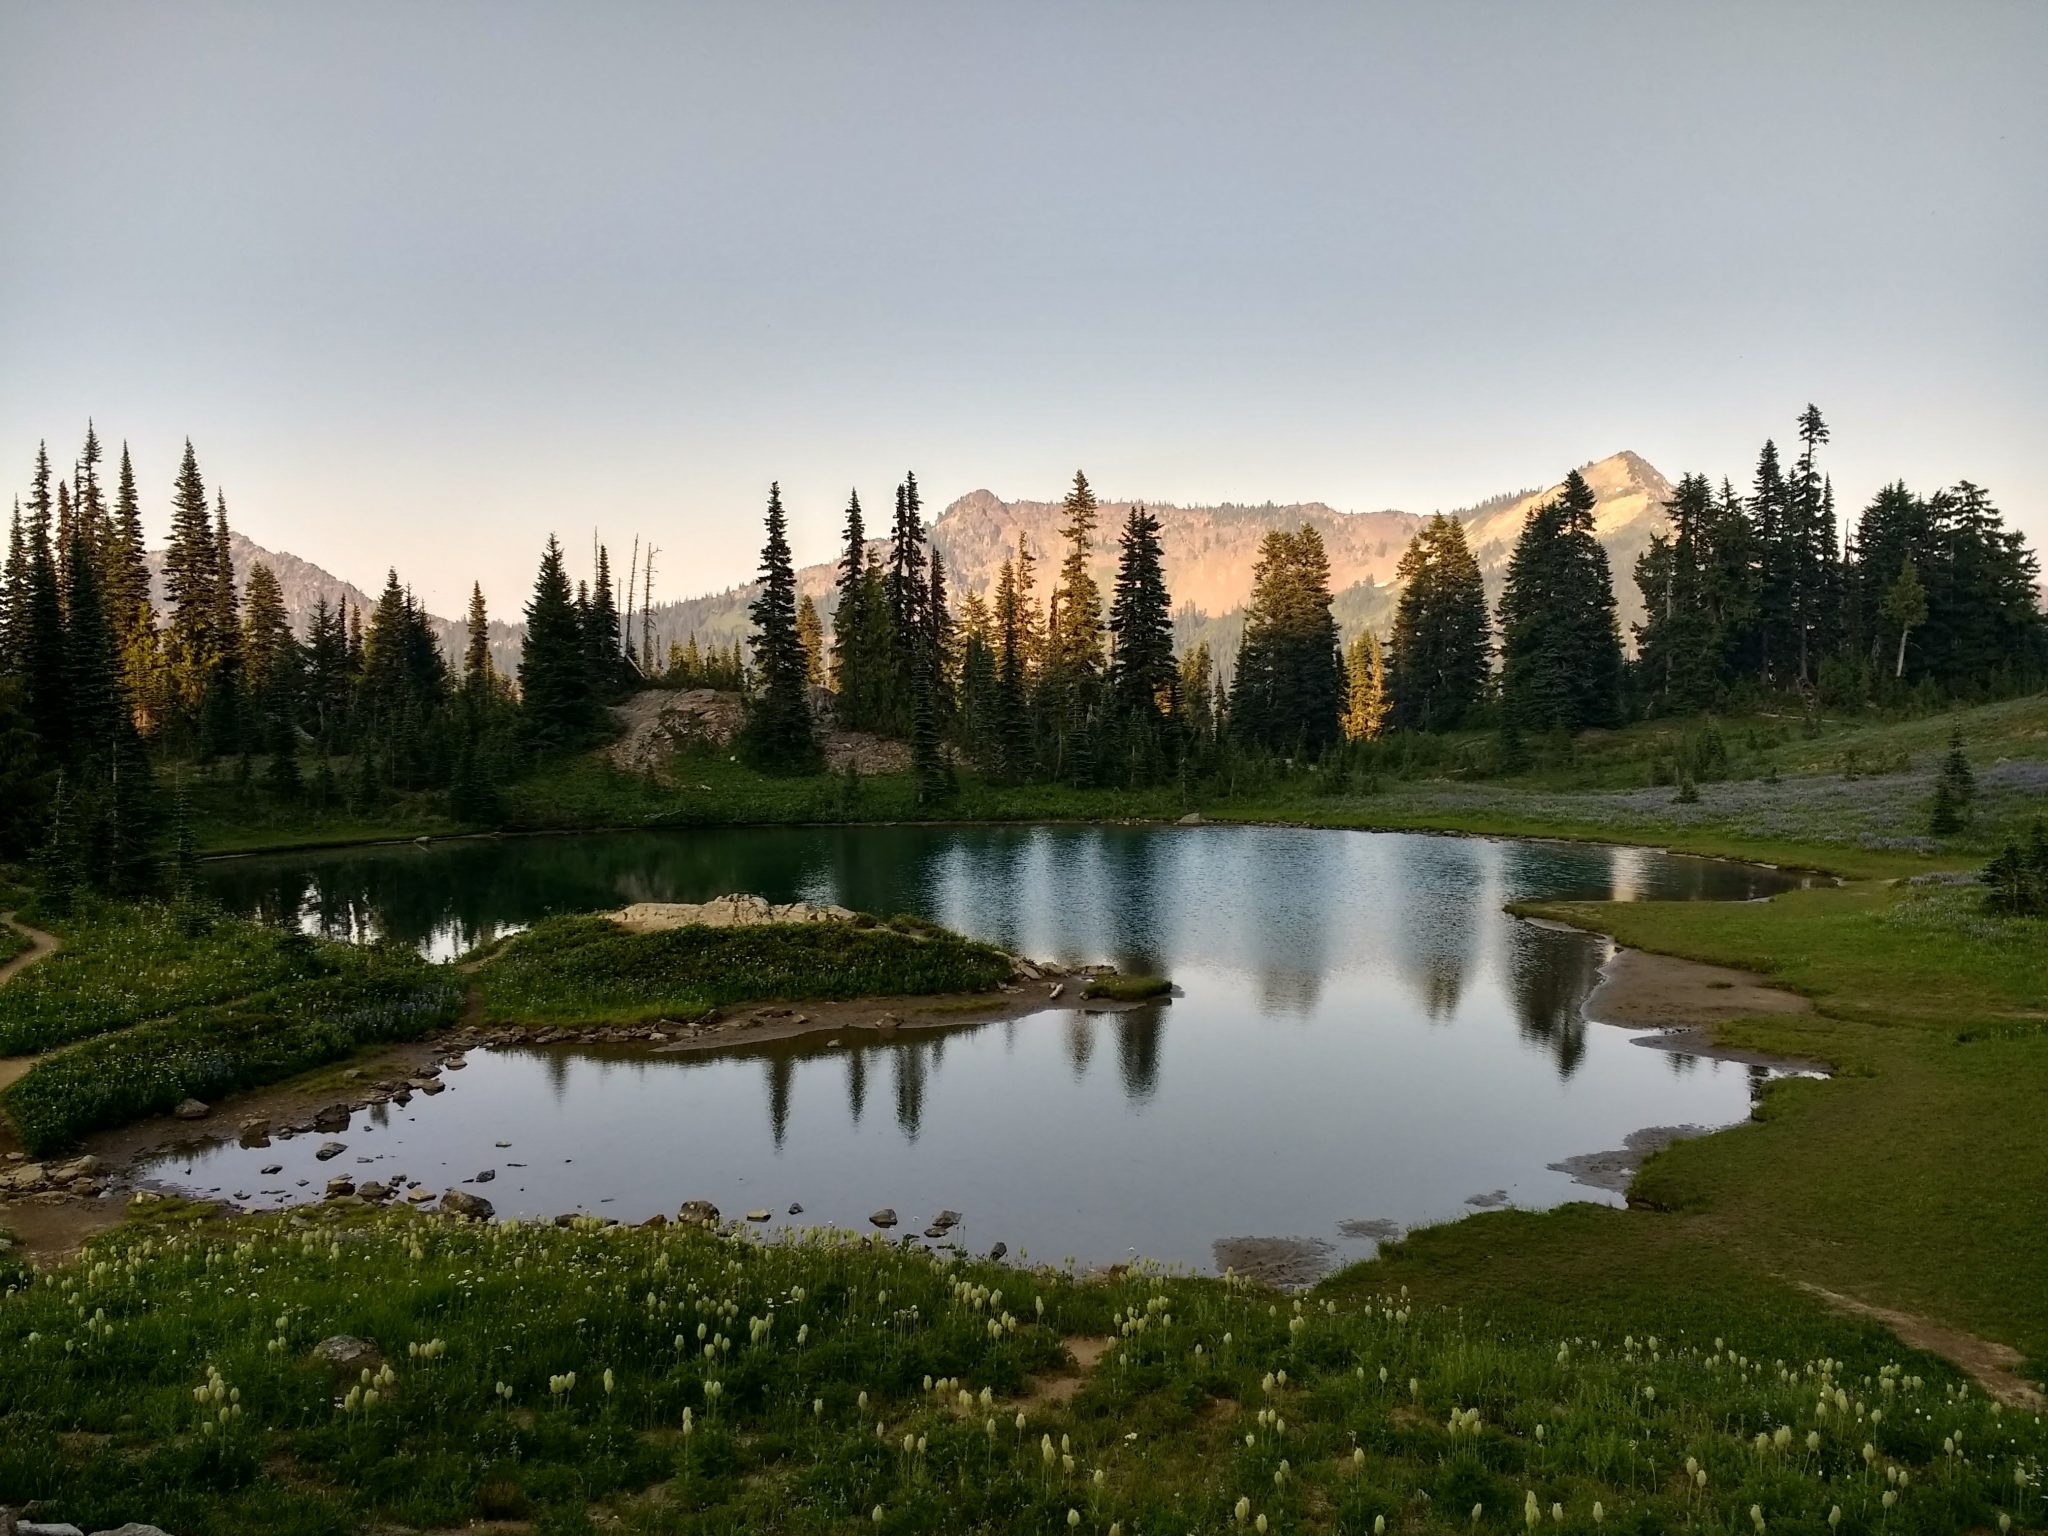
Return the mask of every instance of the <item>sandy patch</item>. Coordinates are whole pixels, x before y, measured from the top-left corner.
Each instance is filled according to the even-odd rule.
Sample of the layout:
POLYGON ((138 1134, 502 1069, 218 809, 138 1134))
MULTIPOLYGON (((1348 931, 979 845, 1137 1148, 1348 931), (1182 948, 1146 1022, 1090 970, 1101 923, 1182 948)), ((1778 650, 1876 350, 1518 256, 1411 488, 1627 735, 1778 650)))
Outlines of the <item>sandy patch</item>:
POLYGON ((1108 1337, 1076 1336, 1064 1340, 1071 1362, 1070 1369, 1057 1376, 1029 1379, 1026 1392, 1018 1399, 1018 1406, 1025 1409, 1062 1405, 1075 1397, 1115 1342, 1108 1337))

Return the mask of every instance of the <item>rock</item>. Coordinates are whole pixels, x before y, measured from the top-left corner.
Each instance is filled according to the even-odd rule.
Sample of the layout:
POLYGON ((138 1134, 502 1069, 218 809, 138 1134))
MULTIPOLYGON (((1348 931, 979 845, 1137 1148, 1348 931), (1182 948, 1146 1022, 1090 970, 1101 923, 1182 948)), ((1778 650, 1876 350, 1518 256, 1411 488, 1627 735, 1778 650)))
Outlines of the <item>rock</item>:
POLYGON ((869 1219, 876 1227, 885 1229, 893 1227, 897 1224, 897 1213, 891 1208, 882 1208, 872 1213, 869 1219))
POLYGON ((1063 995, 1065 988, 1065 982, 1058 982, 1051 986, 1049 993, 1050 998, 1057 999, 1063 995))
POLYGON ((765 1222, 771 1219, 772 1214, 768 1209, 758 1208, 746 1212, 746 1219, 751 1222, 765 1222))
POLYGON ((381 1364, 383 1359, 381 1352, 375 1344, 355 1336, 342 1334, 328 1337, 314 1347, 312 1357, 316 1362, 330 1366, 340 1373, 353 1374, 362 1369, 373 1369, 381 1364))
POLYGON ((411 1203, 420 1204, 433 1200, 436 1196, 436 1192, 420 1186, 415 1186, 406 1193, 406 1200, 411 1203))
POLYGON ((483 1197, 460 1190, 450 1190, 443 1195, 440 1204, 443 1211, 465 1219, 484 1221, 491 1220, 495 1213, 492 1203, 483 1197))
POLYGON ((899 1026, 901 1021, 895 1014, 887 1012, 876 1015, 872 1022, 872 1027, 877 1031, 883 1034, 893 1034, 899 1026))
POLYGON ((435 1095, 446 1091, 446 1086, 436 1078, 425 1078, 414 1085, 420 1092, 430 1095, 435 1095))
POLYGON ((843 907, 796 902, 776 905, 757 895, 729 894, 701 904, 677 903, 637 903, 606 915, 614 922, 633 932, 651 932, 687 926, 725 927, 822 922, 853 922, 858 915, 843 907))
POLYGON ((792 1216, 801 1215, 804 1209, 800 1202, 792 1202, 788 1208, 788 1214, 792 1216))
POLYGON ((210 1106, 196 1099, 186 1099, 178 1104, 172 1113, 176 1118, 189 1121, 205 1118, 211 1113, 210 1106))
POLYGON ((446 1059, 444 1063, 445 1067, 450 1070, 463 1070, 467 1064, 466 1059, 460 1056, 454 1056, 446 1059))
POLYGON ((346 1104, 333 1104, 320 1109, 312 1118, 312 1128, 317 1131, 326 1132, 333 1132, 345 1130, 349 1124, 351 1112, 346 1104))
POLYGON ((1206 824, 1206 819, 1198 812, 1190 812, 1179 818, 1176 824, 1184 826, 1197 826, 1206 824))
POLYGON ((352 1195, 357 1191, 353 1179, 347 1176, 338 1176, 327 1181, 325 1192, 328 1198, 345 1195, 352 1195))
POLYGON ((316 1150, 316 1159, 326 1161, 338 1156, 347 1150, 346 1144, 336 1141, 328 1141, 316 1150))
POLYGON ((259 1170, 260 1174, 264 1176, 274 1176, 282 1171, 282 1165, 274 1164, 266 1165, 259 1170))
POLYGON ((670 1224, 666 1215, 662 1213, 657 1213, 638 1224, 642 1229, 664 1229, 670 1224))
POLYGON ((493 1181, 495 1177, 495 1169, 486 1169, 477 1174, 473 1182, 481 1184, 493 1181))
POLYGON ((14 1528, 18 1536, 86 1536, 76 1525, 65 1523, 19 1522, 14 1528))
POLYGON ((1000 1261, 1006 1257, 1008 1251, 1006 1242, 999 1241, 992 1246, 989 1255, 990 1261, 1000 1261))
POLYGON ((90 1179, 99 1172, 101 1165, 98 1159, 91 1155, 84 1155, 50 1168, 48 1176, 53 1183, 67 1184, 90 1179))
POLYGON ((159 1526, 131 1522, 109 1530, 93 1533, 93 1536, 169 1536, 159 1526))
POLYGON ((1043 979, 1043 973, 1035 966, 1027 962, 1019 961, 1015 968, 1015 975, 1030 981, 1037 981, 1043 979))
POLYGON ((261 1146, 269 1144, 270 1122, 266 1117, 255 1117, 243 1122, 239 1129, 238 1140, 242 1146, 261 1146))
POLYGON ((714 1227, 719 1223, 720 1215, 718 1207, 709 1201, 694 1199, 683 1202, 679 1212, 679 1220, 685 1223, 707 1227, 714 1227))
POLYGON ((18 1192, 25 1192, 41 1188, 46 1184, 48 1176, 44 1165, 37 1163, 28 1163, 17 1166, 2 1182, 8 1187, 18 1192))
POLYGON ((360 1185, 356 1192, 363 1200, 373 1203, 380 1203, 390 1198, 392 1191, 379 1182, 371 1181, 360 1185))
POLYGON ((938 1229, 942 1233, 949 1230, 960 1223, 963 1218, 960 1212, 949 1209, 943 1209, 933 1219, 932 1226, 938 1229))

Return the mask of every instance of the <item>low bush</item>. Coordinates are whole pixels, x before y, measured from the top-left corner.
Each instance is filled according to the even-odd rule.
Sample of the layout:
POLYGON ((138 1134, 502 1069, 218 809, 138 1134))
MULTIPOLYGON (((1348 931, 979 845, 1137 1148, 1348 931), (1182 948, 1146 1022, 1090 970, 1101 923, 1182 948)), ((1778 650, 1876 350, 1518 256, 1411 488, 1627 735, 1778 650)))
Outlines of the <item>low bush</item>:
POLYGON ((598 1022, 694 1014, 722 1004, 986 991, 1008 979, 1012 963, 1002 952, 928 925, 876 926, 830 922, 721 928, 689 927, 635 934, 602 917, 563 917, 546 920, 512 939, 478 971, 486 1018, 502 1022, 598 1022))
POLYGON ((86 1134, 169 1111, 186 1098, 207 1099, 278 1081, 317 1066, 345 1058, 364 1046, 418 1037, 453 1024, 461 1011, 462 991, 445 973, 399 953, 321 956, 334 973, 272 989, 245 999, 156 1019, 48 1056, 0 1095, 0 1103, 28 1150, 38 1155, 65 1148, 86 1134))
POLYGON ((1114 974, 1094 977, 1084 988, 1083 997, 1121 1001, 1138 1001, 1169 995, 1173 984, 1164 977, 1148 975, 1127 975, 1114 974))

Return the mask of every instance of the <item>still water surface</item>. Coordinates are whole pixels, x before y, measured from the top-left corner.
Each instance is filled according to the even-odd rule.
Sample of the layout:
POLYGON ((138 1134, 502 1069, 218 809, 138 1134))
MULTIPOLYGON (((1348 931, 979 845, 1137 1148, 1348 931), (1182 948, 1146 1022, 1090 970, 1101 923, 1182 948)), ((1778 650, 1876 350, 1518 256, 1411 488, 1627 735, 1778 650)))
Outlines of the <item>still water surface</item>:
POLYGON ((338 937, 393 937, 442 958, 547 914, 743 891, 924 916, 1026 955, 1165 973, 1181 991, 1173 1001, 1122 1013, 1057 1013, 855 1046, 806 1039, 692 1058, 561 1047, 474 1053, 447 1093, 357 1115, 334 1162, 314 1162, 315 1135, 257 1150, 217 1146, 165 1161, 158 1177, 268 1205, 309 1198, 336 1172, 377 1179, 403 1172, 438 1190, 492 1168, 486 1193, 502 1215, 547 1216, 575 1208, 635 1221, 701 1196, 733 1215, 757 1206, 805 1223, 858 1224, 886 1204, 913 1230, 947 1206, 965 1213, 961 1242, 1102 1263, 1134 1253, 1208 1270, 1220 1238, 1288 1235, 1328 1244, 1332 1262, 1371 1251, 1357 1223, 1424 1224, 1499 1198, 1525 1208, 1619 1196, 1579 1185, 1549 1164, 1614 1147, 1641 1127, 1728 1124, 1746 1117, 1760 1070, 1642 1047, 1582 1012, 1609 951, 1604 941, 1508 918, 1502 904, 1523 898, 1754 899, 1795 882, 1783 873, 1635 848, 1270 828, 916 828, 691 831, 470 842, 218 862, 205 877, 228 906, 338 937))

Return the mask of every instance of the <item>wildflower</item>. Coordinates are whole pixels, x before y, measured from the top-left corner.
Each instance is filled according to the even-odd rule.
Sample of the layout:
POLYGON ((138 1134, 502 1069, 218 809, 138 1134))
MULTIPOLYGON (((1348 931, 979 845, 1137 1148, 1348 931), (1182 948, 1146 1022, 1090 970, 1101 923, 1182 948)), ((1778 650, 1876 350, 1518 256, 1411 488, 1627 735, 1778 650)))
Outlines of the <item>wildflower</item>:
POLYGON ((1237 1523, 1242 1524, 1248 1520, 1251 1508, 1249 1498, 1242 1495, 1237 1502, 1234 1511, 1234 1517, 1237 1523))
POLYGON ((1564 1518, 1564 1509, 1561 1502, 1553 1502, 1551 1509, 1551 1514, 1554 1525, 1562 1525, 1564 1518))
POLYGON ((882 1524, 885 1518, 883 1505, 877 1504, 872 1511, 871 1518, 873 1523, 878 1526, 882 1524))
POLYGON ((1081 1518, 1078 1510, 1070 1507, 1067 1514, 1067 1524, 1070 1529, 1078 1528, 1081 1522, 1081 1518))
POLYGON ((1752 1504, 1750 1508, 1750 1519, 1756 1531, 1761 1534, 1766 1528, 1765 1516, 1760 1504, 1752 1504))
POLYGON ((1362 1467, 1365 1460, 1365 1454, 1362 1447, 1358 1447, 1354 1449, 1352 1459, 1355 1467, 1362 1467))
POLYGON ((1483 1504, 1475 1503, 1472 1508, 1470 1517, 1472 1525, 1476 1527, 1479 1523, 1483 1514, 1483 1504))
POLYGON ((1832 1505, 1827 1518, 1827 1522, 1831 1530, 1839 1527, 1842 1516, 1842 1508, 1838 1505, 1832 1505))
POLYGON ((1604 1521, 1604 1508, 1601 1502, 1596 1500, 1592 1507, 1592 1517, 1596 1526, 1602 1525, 1604 1521))
POLYGON ((1385 1536, 1386 1525, 1384 1515, 1376 1515, 1373 1528, 1374 1536, 1385 1536))

